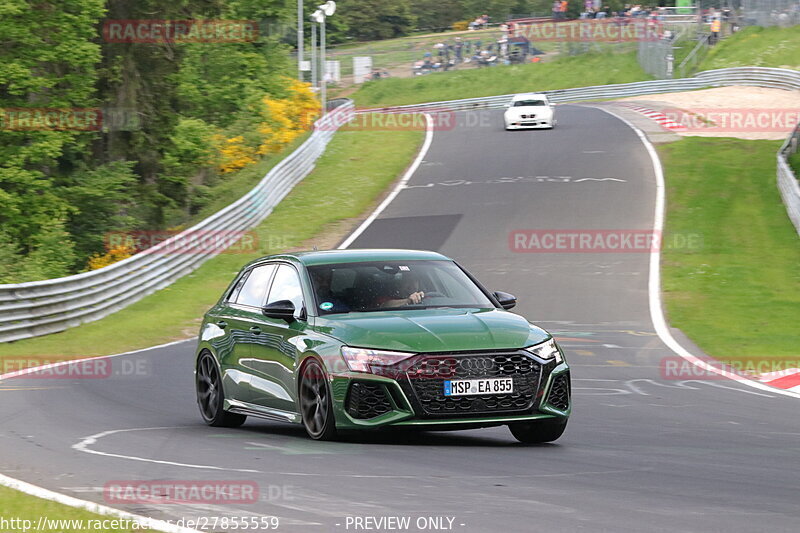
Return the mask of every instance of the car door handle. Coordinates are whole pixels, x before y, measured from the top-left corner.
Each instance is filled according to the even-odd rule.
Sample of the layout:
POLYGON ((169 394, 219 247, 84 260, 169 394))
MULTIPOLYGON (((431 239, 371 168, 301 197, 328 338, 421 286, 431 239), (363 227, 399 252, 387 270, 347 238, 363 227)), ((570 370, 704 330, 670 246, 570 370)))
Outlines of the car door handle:
POLYGON ((257 326, 253 326, 249 328, 249 331, 255 334, 260 334, 262 330, 258 327, 257 326))
POLYGON ((227 326, 227 322, 223 321, 225 320, 221 320, 216 322, 216 325, 222 329, 225 329, 227 326))

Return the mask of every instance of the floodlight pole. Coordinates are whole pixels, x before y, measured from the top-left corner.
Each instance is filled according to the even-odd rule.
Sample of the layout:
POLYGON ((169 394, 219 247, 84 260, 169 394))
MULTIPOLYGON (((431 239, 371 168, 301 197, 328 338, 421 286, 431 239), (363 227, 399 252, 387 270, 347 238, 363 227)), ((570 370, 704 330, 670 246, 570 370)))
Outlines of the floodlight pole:
POLYGON ((297 31, 298 77, 299 80, 303 81, 304 77, 302 69, 302 64, 304 57, 304 46, 303 15, 303 0, 297 0, 297 31))
POLYGON ((326 17, 323 13, 321 25, 321 51, 320 49, 321 57, 321 93, 322 115, 326 115, 327 107, 326 99, 327 93, 327 78, 326 55, 326 17))
POLYGON ((311 79, 312 87, 318 88, 318 73, 317 50, 317 29, 316 24, 312 24, 311 29, 311 79))

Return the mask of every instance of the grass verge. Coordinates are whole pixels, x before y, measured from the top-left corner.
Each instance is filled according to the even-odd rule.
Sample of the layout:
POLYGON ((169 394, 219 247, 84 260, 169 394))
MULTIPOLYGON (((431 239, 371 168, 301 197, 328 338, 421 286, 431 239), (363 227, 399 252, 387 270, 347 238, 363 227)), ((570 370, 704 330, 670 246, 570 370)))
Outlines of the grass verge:
POLYGON ((632 82, 651 79, 640 67, 633 52, 600 54, 592 53, 558 59, 548 62, 437 73, 409 78, 392 78, 366 84, 351 96, 359 107, 372 107, 409 104, 533 91, 632 82))
POLYGON ((311 248, 316 243, 321 249, 333 246, 352 224, 374 205, 383 192, 409 164, 424 136, 423 131, 342 131, 335 135, 312 173, 293 189, 266 220, 254 230, 256 247, 246 253, 224 253, 206 262, 196 271, 173 284, 106 318, 55 334, 3 344, 0 350, 0 359, 21 356, 73 358, 122 352, 168 342, 195 335, 203 314, 217 299, 242 265, 257 257, 299 247, 311 248))
POLYGON ((7 531, 29 531, 63 533, 94 531, 136 532, 151 531, 138 528, 110 527, 115 524, 111 521, 118 520, 117 525, 127 525, 124 521, 108 516, 99 515, 28 495, 8 488, 0 486, 0 516, 13 526, 7 531), (38 529, 40 517, 45 517, 50 522, 42 523, 43 528, 38 529))
POLYGON ((662 268, 664 299, 670 324, 679 328, 707 353, 717 359, 745 363, 763 361, 800 361, 800 331, 797 326, 797 311, 800 307, 800 240, 789 220, 775 183, 775 154, 781 142, 692 137, 659 147, 666 173, 667 211, 665 231, 667 235, 699 235, 703 245, 691 247, 664 247, 662 268))
POLYGON ((787 161, 789 165, 796 177, 800 177, 800 151, 798 151, 788 157, 787 161))
POLYGON ((707 55, 703 60, 698 71, 731 67, 754 66, 779 68, 800 69, 800 25, 787 28, 773 27, 766 28, 753 26, 743 29, 732 36, 725 39, 710 49, 707 55))

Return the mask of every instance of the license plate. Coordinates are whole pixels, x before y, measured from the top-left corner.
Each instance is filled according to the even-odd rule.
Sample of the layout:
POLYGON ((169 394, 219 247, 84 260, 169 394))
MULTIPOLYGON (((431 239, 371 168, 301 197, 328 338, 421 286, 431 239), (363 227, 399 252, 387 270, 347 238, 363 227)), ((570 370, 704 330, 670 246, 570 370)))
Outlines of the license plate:
POLYGON ((456 380, 448 380, 444 381, 444 396, 455 396, 486 395, 499 394, 508 394, 513 392, 513 378, 486 378, 484 379, 456 380))

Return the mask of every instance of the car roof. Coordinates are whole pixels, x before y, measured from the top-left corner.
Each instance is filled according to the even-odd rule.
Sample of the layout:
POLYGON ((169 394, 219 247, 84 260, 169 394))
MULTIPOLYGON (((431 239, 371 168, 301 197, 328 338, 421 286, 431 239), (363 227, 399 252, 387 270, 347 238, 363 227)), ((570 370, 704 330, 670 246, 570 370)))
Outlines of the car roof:
POLYGON ((524 93, 522 94, 518 94, 513 96, 512 101, 516 101, 530 99, 547 99, 546 94, 542 93, 524 93))
POLYGON ((311 251, 273 255, 260 258, 248 264, 253 264, 269 260, 282 259, 301 263, 307 266, 330 264, 348 263, 374 261, 401 261, 424 260, 452 260, 441 254, 430 251, 394 249, 346 249, 344 250, 333 250, 311 251))

